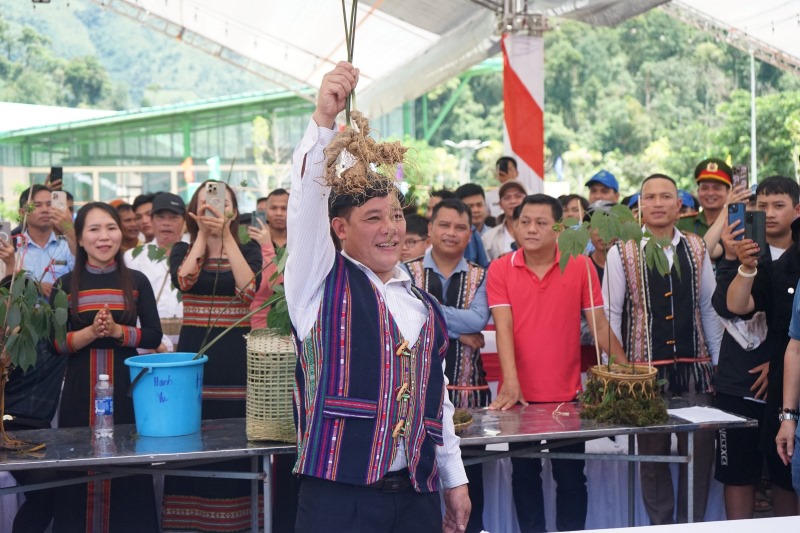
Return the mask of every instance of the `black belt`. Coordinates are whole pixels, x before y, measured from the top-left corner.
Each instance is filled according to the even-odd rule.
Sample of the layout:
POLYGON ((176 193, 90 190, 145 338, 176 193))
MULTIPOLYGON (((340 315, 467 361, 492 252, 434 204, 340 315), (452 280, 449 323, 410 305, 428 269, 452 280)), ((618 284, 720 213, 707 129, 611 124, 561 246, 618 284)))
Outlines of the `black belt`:
POLYGON ((411 487, 411 482, 408 469, 405 468, 400 470, 391 472, 388 473, 376 482, 367 485, 365 486, 385 493, 391 493, 404 491, 411 487))

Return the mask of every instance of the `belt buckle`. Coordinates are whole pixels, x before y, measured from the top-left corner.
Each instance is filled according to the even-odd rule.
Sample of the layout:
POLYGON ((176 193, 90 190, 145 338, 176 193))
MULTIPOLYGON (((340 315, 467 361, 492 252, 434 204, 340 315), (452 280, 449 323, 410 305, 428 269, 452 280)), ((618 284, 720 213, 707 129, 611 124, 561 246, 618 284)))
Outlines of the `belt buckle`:
POLYGON ((404 490, 407 480, 400 477, 390 478, 384 479, 382 484, 379 490, 385 493, 390 493, 399 492, 404 490))

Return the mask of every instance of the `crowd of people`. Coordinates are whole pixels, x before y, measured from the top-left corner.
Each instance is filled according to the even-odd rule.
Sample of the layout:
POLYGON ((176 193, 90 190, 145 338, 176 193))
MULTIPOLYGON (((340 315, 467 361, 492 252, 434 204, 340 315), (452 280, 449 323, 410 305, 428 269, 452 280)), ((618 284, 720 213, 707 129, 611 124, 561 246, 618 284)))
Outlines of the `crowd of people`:
MULTIPOLYGON (((247 231, 239 231, 240 218, 235 191, 226 185, 223 209, 206 204, 206 183, 199 185, 187 207, 180 196, 167 192, 138 195, 131 206, 123 201, 86 203, 74 215, 71 201, 64 210, 53 204, 53 190, 61 190, 60 184, 32 185, 20 195, 19 206, 20 226, 11 232, 11 239, 0 242, 6 284, 14 271, 21 271, 41 288, 42 301, 52 303, 60 289, 66 294, 69 304, 66 341, 42 340, 37 347, 37 366, 26 374, 15 368, 7 388, 6 412, 14 416, 9 426, 19 428, 90 426, 94 424, 93 394, 100 374, 107 374, 114 388, 115 424, 133 424, 133 404, 127 393, 131 378, 123 360, 136 354, 171 351, 194 352, 261 305, 272 293, 272 285, 260 281, 275 272, 275 250, 285 247, 288 192, 278 188, 256 202, 268 225, 246 213, 247 231)), ((70 487, 29 492, 15 519, 14 531, 44 531, 52 520, 54 531, 109 530, 113 531, 210 530, 236 531, 249 528, 250 484, 245 481, 221 479, 199 485, 190 478, 166 476, 158 506, 152 477, 141 475, 70 487)), ((244 334, 251 329, 251 319, 245 319, 219 343, 205 351, 209 357, 204 379, 202 410, 204 418, 240 418, 245 416, 246 351, 244 334)), ((51 481, 63 475, 45 471, 15 472, 19 482, 51 481)), ((248 459, 215 467, 249 471, 248 459)), ((255 327, 265 327, 268 309, 253 315, 255 327)))
MULTIPOLYGON (((286 246, 285 292, 298 356, 295 399, 298 445, 293 465, 300 487, 288 521, 296 531, 483 531, 482 466, 464 467, 452 419, 454 408, 510 409, 531 403, 573 402, 582 389, 582 374, 594 359, 594 346, 622 361, 653 362, 668 406, 709 405, 759 420, 761 427, 695 434, 694 521, 704 519, 711 475, 723 484, 728 519, 754 517, 757 486, 767 471, 775 515, 799 515, 800 464, 792 471, 800 392, 800 213, 800 187, 794 179, 772 175, 752 189, 733 185, 731 168, 722 159, 704 159, 694 170, 697 197, 679 189, 671 177, 658 173, 642 178, 637 194, 621 199, 616 176, 603 169, 586 181, 587 196, 528 194, 512 157, 502 157, 495 166, 499 187, 488 192, 472 182, 451 190, 431 191, 425 216, 393 187, 383 187, 364 153, 329 153, 339 131, 335 120, 358 81, 359 71, 344 61, 323 78, 314 115, 294 156, 291 193, 279 188, 257 203, 269 223, 249 222, 247 244, 242 243, 236 193, 226 184, 224 208, 211 206, 203 183, 186 206, 179 196, 166 192, 141 195, 131 204, 87 203, 73 216, 51 207, 51 189, 36 184, 20 196, 21 225, 12 243, 0 242, 0 256, 7 273, 23 268, 51 300, 56 288, 66 292, 71 306, 66 343, 41 342, 40 361, 56 361, 64 381, 59 427, 92 425, 92 392, 100 373, 109 374, 115 386, 115 423, 133 423, 124 358, 143 351, 195 351, 271 296, 275 252, 286 246), (664 249, 671 273, 638 272, 643 248, 635 242, 604 241, 594 232, 585 253, 560 268, 558 237, 564 221, 579 222, 621 203, 633 209, 648 237, 671 243, 664 249), (766 250, 747 237, 740 222, 727 219, 728 206, 738 203, 766 214, 766 250), (326 160, 336 161, 338 178, 359 162, 373 184, 357 192, 333 189, 325 183, 326 160), (480 358, 488 322, 493 321, 502 376, 494 399, 480 358), (168 319, 181 319, 180 336, 166 334, 168 319)), ((135 476, 73 488, 31 492, 17 517, 21 531, 41 531, 54 518, 53 531, 87 530, 102 524, 110 531, 190 530, 237 531, 249 525, 249 483, 217 479, 201 484, 167 476, 159 519, 151 478, 135 476)), ((203 390, 203 418, 244 417, 245 349, 243 332, 266 325, 266 311, 244 321, 210 352, 203 390)), ((677 508, 671 472, 665 463, 641 463, 641 493, 652 524, 687 522, 685 467, 679 471, 677 508)), ((588 507, 584 460, 552 460, 556 486, 556 527, 560 530, 583 530, 588 507)), ((521 532, 546 531, 541 459, 513 458, 512 489, 521 532)), ((669 434, 641 434, 637 440, 641 455, 669 454, 669 434)), ((55 412, 55 403, 38 413, 46 425, 55 412)), ((41 472, 20 472, 21 480, 41 479, 41 472)), ((583 453, 585 444, 574 444, 561 451, 583 453)), ((679 448, 686 450, 686 435, 678 435, 679 448)))

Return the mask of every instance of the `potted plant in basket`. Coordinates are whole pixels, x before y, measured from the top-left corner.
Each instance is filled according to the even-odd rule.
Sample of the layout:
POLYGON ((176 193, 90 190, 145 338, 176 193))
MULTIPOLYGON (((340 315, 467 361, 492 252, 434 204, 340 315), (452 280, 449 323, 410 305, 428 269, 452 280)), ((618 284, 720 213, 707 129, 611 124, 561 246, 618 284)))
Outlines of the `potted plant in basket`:
MULTIPOLYGON (((579 399, 583 406, 582 417, 604 422, 641 426, 667 421, 666 405, 659 393, 660 382, 656 379, 658 372, 649 359, 644 363, 631 363, 614 361, 619 354, 609 354, 607 364, 602 363, 599 346, 595 338, 597 364, 589 369, 586 387, 579 399)), ((597 232, 600 239, 607 243, 617 240, 624 242, 632 242, 641 247, 642 253, 638 254, 639 264, 636 270, 641 277, 647 269, 654 269, 660 274, 666 276, 670 274, 670 267, 665 251, 673 245, 667 240, 656 238, 641 227, 641 220, 637 221, 628 207, 621 205, 615 205, 609 210, 596 209, 589 219, 580 222, 574 219, 564 220, 560 225, 561 232, 558 238, 558 243, 561 254, 560 267, 563 271, 571 258, 583 254, 593 232, 597 232), (645 239, 644 245, 639 244, 645 239)), ((680 276, 679 264, 675 262, 676 275, 680 276)), ((592 279, 589 275, 590 297, 593 293, 591 287, 592 279)), ((644 330, 643 335, 649 339, 650 332, 644 330)))

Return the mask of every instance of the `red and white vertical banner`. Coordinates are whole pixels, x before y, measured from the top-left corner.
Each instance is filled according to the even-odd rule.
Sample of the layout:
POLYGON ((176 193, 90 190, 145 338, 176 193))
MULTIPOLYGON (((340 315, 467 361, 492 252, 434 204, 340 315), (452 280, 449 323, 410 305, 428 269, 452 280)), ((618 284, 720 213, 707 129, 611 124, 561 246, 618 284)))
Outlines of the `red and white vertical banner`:
POLYGON ((504 155, 511 154, 518 162, 519 180, 523 182, 529 194, 543 192, 544 164, 544 38, 525 35, 507 35, 502 38, 504 65, 504 155))

